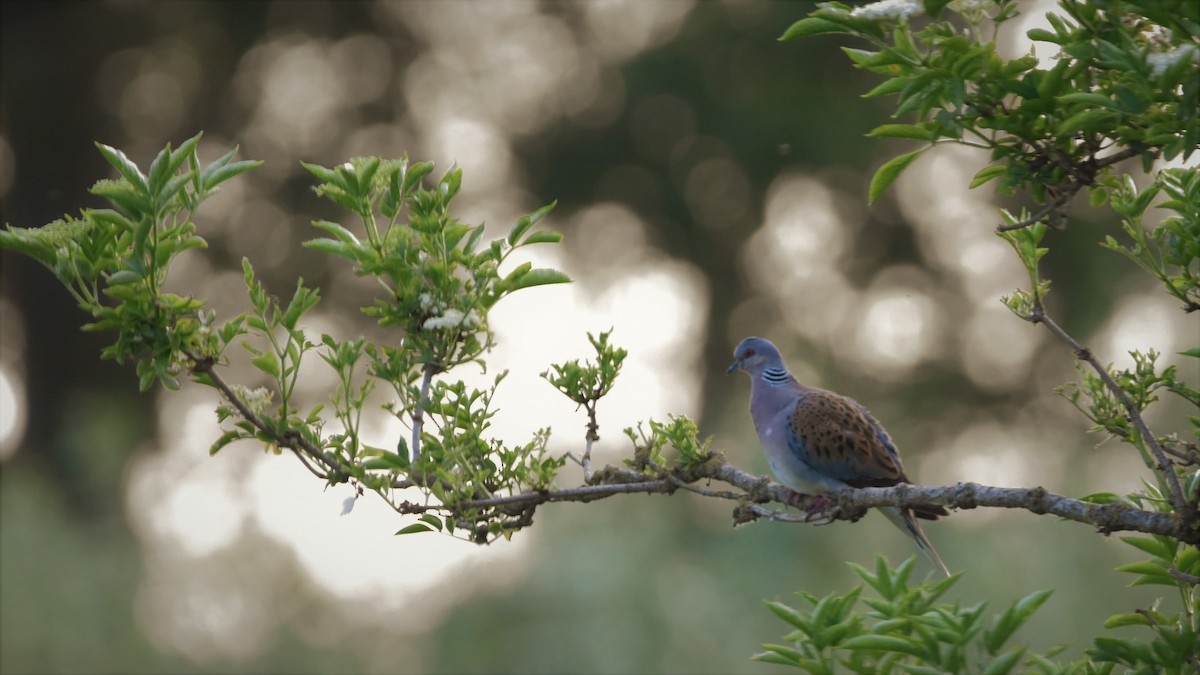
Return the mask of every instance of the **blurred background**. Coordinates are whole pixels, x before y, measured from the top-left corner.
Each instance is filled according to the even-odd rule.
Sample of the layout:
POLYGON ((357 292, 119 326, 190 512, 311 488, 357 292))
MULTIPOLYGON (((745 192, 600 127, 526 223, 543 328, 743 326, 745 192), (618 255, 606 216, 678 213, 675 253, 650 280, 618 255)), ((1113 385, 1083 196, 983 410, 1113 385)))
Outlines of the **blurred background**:
MULTIPOLYGON (((565 270, 577 283, 525 291, 499 305, 491 319, 501 341, 487 373, 453 373, 478 383, 507 368, 495 433, 516 444, 550 424, 557 453, 581 448, 585 419, 536 375, 551 363, 590 355, 586 332, 607 330, 631 352, 623 377, 600 407, 599 463, 616 462, 630 449, 620 429, 671 413, 691 415, 739 467, 768 472, 746 412, 749 382, 723 374, 735 343, 751 333, 775 339, 801 380, 854 396, 887 424, 916 482, 1041 486, 1068 495, 1136 489, 1144 472, 1135 453, 1087 432, 1087 422, 1052 390, 1074 376, 1072 354, 1008 313, 998 298, 1026 282, 1016 258, 994 235, 996 197, 964 187, 986 158, 948 148, 921 158, 875 207, 866 207, 866 186, 875 167, 913 144, 870 141, 863 134, 887 119, 887 103, 858 97, 877 82, 849 66, 836 36, 780 44, 776 39, 810 4, 736 1, 230 2, 1 2, 0 196, 5 224, 34 227, 98 202, 86 190, 110 172, 92 142, 114 144, 144 166, 167 141, 177 144, 202 129, 201 160, 210 161, 233 146, 266 166, 231 182, 197 214, 210 249, 184 255, 170 282, 228 317, 247 308, 239 261, 248 256, 270 291, 289 294, 300 275, 324 296, 307 325, 313 336, 389 338, 358 312, 372 289, 337 261, 300 247, 318 217, 355 223, 312 194, 301 160, 331 166, 357 155, 401 156, 465 169, 457 215, 501 236, 521 214, 558 199, 548 224, 567 238, 524 259, 565 270)), ((207 456, 219 432, 210 389, 138 394, 133 369, 97 359, 110 336, 79 332, 84 317, 49 272, 7 251, 0 261, 0 670, 21 672, 770 672, 747 657, 787 632, 762 601, 849 589, 856 580, 844 561, 871 566, 878 553, 897 563, 916 549, 878 515, 824 528, 768 523, 731 528, 730 505, 683 494, 542 507, 534 528, 484 549, 439 535, 393 536, 407 522, 368 496, 340 517, 350 487, 324 489, 293 460, 244 443, 207 456)), ((1135 559, 1129 548, 1078 525, 1023 513, 980 509, 926 527, 950 567, 966 573, 949 597, 998 610, 1036 588, 1058 591, 1018 638, 1041 650, 1064 641, 1077 656, 1108 614, 1144 606, 1155 596, 1110 569, 1135 559)), ((1050 234, 1051 312, 1104 359, 1128 364, 1127 350, 1154 348, 1170 355, 1196 344, 1195 326, 1125 260, 1095 245, 1120 226, 1081 205, 1070 228, 1050 234)), ((308 406, 322 401, 331 380, 315 366, 305 381, 308 406)), ((381 411, 367 426, 380 445, 399 432, 381 411)), ((1164 406, 1150 421, 1166 432, 1181 409, 1164 406)), ((1020 36, 1047 6, 1029 2, 1020 36)), ((561 484, 581 482, 578 467, 566 467, 561 484)))

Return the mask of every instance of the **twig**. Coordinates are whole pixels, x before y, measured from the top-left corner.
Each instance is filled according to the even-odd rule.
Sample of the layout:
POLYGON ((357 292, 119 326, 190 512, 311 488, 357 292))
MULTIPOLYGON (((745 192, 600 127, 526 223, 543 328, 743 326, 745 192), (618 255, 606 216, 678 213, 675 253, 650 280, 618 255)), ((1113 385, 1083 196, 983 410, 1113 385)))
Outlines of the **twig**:
POLYGON ((1047 315, 1041 304, 1036 303, 1032 312, 1032 322, 1044 324, 1051 333, 1070 346, 1077 358, 1087 362, 1095 371, 1110 391, 1121 403, 1135 427, 1157 462, 1156 468, 1167 482, 1171 493, 1171 502, 1178 513, 1187 520, 1192 520, 1195 514, 1191 506, 1186 500, 1171 461, 1167 459, 1160 445, 1145 423, 1136 405, 1089 350, 1080 344, 1047 315))
POLYGON ((415 465, 420 456, 420 442, 423 424, 423 418, 424 406, 426 402, 434 373, 439 369, 433 363, 426 363, 423 370, 423 376, 419 399, 413 413, 412 439, 411 446, 411 465, 415 465))
POLYGON ((1200 585, 1200 576, 1185 573, 1173 567, 1168 567, 1167 572, 1174 578, 1185 583, 1192 585, 1200 585))
POLYGON ((584 472, 585 482, 590 483, 592 479, 590 462, 592 449, 595 442, 599 440, 598 429, 598 424, 596 414, 596 404, 599 397, 597 394, 596 398, 592 398, 589 403, 585 404, 585 408, 587 412, 588 418, 587 430, 585 436, 585 448, 580 463, 584 472))
POLYGON ((1188 443, 1182 451, 1165 444, 1161 444, 1163 451, 1178 459, 1185 464, 1200 464, 1200 452, 1197 451, 1195 444, 1188 443))
POLYGON ((996 227, 996 232, 1005 232, 1024 228, 1040 222, 1047 216, 1065 205, 1082 189, 1094 185, 1096 174, 1102 169, 1140 154, 1138 150, 1131 148, 1126 149, 1102 158, 1095 158, 1094 155, 1080 166, 1069 163, 1066 167, 1073 177, 1071 184, 1060 194, 1043 208, 1033 215, 1016 223, 996 227))
POLYGON ((1035 224, 1039 222, 1052 212, 1060 208, 1072 199, 1082 186, 1076 185, 1071 188, 1069 188, 1032 216, 1012 224, 998 226, 995 232, 1003 232, 1021 229, 1035 224))
POLYGON ((351 474, 348 468, 331 455, 314 445, 299 434, 287 434, 281 437, 245 404, 214 370, 215 361, 210 358, 200 358, 188 352, 187 356, 194 362, 193 372, 206 374, 230 403, 235 406, 241 416, 258 430, 274 438, 278 447, 291 449, 303 460, 301 449, 325 465, 328 473, 324 476, 305 462, 306 467, 316 475, 332 482, 341 482, 351 474))

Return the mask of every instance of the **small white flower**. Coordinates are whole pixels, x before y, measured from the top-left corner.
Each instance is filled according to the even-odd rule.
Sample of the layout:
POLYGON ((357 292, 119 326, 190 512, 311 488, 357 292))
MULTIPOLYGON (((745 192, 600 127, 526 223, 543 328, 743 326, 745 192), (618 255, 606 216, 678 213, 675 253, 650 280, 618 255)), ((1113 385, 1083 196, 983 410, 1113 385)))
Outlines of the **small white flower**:
POLYGON ((419 297, 420 305, 422 308, 427 309, 434 305, 432 296, 428 293, 421 293, 419 297))
POLYGON ((431 317, 425 320, 422 325, 423 330, 457 329, 458 328, 473 329, 481 325, 483 321, 478 312, 474 308, 465 314, 459 310, 451 308, 446 310, 443 315, 431 317))
POLYGON ((354 168, 351 162, 347 161, 341 166, 346 170, 352 172, 354 171, 354 168))
POLYGON ((1144 35, 1147 42, 1152 46, 1160 49, 1170 45, 1173 35, 1171 29, 1158 25, 1154 25, 1144 31, 1144 35))
POLYGON ((436 330, 450 328, 456 328, 463 324, 464 317, 463 313, 456 309, 451 308, 446 310, 442 316, 432 317, 426 320, 422 325, 423 330, 436 330))
POLYGON ((264 387, 259 387, 254 389, 250 389, 241 384, 234 384, 229 386, 237 398, 241 400, 250 411, 257 415, 261 415, 271 403, 273 399, 273 392, 264 387))
POLYGON ((880 1, 858 7, 851 11, 851 16, 858 18, 863 18, 871 20, 886 19, 896 19, 905 20, 913 15, 921 13, 923 9, 920 3, 915 0, 880 0, 880 1))
POLYGON ((357 493, 343 500, 342 510, 340 515, 344 516, 350 513, 354 507, 358 497, 357 493))

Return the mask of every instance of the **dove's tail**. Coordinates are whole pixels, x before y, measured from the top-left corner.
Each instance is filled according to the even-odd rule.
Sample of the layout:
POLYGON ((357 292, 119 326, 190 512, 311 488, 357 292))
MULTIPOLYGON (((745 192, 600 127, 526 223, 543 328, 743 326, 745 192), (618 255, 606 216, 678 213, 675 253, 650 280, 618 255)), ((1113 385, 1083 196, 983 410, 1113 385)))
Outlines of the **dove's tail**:
POLYGON ((921 528, 912 511, 907 509, 903 510, 892 507, 880 509, 887 518, 900 529, 913 538, 917 545, 942 573, 948 577, 952 575, 948 568, 921 528))

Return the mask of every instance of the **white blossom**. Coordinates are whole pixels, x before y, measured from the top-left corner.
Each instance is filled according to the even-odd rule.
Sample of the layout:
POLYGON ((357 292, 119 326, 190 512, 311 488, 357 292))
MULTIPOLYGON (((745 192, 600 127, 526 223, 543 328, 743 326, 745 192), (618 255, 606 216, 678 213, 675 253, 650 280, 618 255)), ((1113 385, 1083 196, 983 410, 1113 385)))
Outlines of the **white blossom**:
POLYGON ((887 19, 896 19, 905 20, 913 15, 921 13, 923 9, 921 4, 915 0, 880 0, 880 1, 858 7, 851 12, 851 16, 870 20, 887 19))
POLYGON ((1170 45, 1173 37, 1173 32, 1168 28, 1155 24, 1144 31, 1144 36, 1148 44, 1159 49, 1170 45))
POLYGON ((240 384, 234 384, 229 386, 237 398, 242 401, 249 410, 256 415, 261 415, 271 403, 274 395, 273 392, 264 387, 259 387, 254 389, 250 389, 240 384))
POLYGON ((436 316, 425 320, 422 325, 422 330, 435 330, 459 328, 471 329, 479 326, 483 322, 477 311, 473 309, 465 314, 459 310, 451 308, 446 310, 441 316, 436 316))

